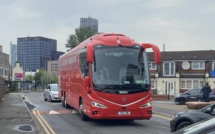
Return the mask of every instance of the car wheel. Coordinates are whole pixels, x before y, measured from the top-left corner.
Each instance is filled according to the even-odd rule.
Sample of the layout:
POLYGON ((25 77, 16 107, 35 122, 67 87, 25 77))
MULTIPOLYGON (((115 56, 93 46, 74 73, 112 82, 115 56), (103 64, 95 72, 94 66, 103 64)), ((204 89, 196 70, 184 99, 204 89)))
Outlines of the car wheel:
POLYGON ((182 99, 179 99, 179 103, 180 105, 184 105, 186 101, 184 98, 180 98, 182 99))
POLYGON ((44 94, 44 101, 47 101, 47 99, 44 94))
POLYGON ((192 124, 190 121, 184 121, 180 123, 177 127, 176 131, 188 126, 192 124))
POLYGON ((50 95, 49 98, 49 102, 52 102, 52 99, 50 95))
POLYGON ((87 121, 88 119, 88 117, 84 114, 82 101, 81 100, 79 106, 79 110, 80 116, 82 121, 87 121))

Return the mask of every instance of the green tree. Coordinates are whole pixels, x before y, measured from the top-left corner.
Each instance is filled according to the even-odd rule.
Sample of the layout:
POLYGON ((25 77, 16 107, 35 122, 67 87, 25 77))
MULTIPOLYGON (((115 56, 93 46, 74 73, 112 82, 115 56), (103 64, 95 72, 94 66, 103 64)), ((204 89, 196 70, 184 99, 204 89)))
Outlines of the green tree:
POLYGON ((64 45, 69 48, 73 48, 75 47, 80 43, 90 37, 98 33, 94 32, 96 31, 91 30, 91 28, 89 27, 85 27, 87 28, 76 28, 75 30, 75 34, 70 34, 68 40, 67 38, 67 43, 64 45))
POLYGON ((52 76, 51 79, 51 83, 58 83, 58 80, 56 76, 52 76))
POLYGON ((44 87, 48 85, 46 84, 53 83, 57 83, 58 81, 56 76, 52 76, 49 72, 45 72, 47 71, 42 68, 37 72, 36 72, 34 76, 35 84, 36 88, 37 86, 41 86, 44 87))
POLYGON ((25 77, 25 81, 33 81, 34 79, 35 78, 31 75, 26 75, 25 77))
POLYGON ((37 85, 42 85, 42 83, 41 79, 45 71, 42 67, 38 72, 35 73, 34 77, 35 83, 35 87, 39 86, 37 85))

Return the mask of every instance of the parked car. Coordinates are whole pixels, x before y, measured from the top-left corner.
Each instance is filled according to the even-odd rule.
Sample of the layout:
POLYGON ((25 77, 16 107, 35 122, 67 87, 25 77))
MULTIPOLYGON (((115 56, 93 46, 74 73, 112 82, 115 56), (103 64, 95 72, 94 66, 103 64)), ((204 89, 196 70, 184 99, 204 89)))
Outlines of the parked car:
POLYGON ((172 134, 215 134, 215 118, 210 118, 212 119, 205 120, 194 124, 184 128, 178 131, 177 131, 174 133, 172 134))
MULTIPOLYGON (((174 100, 176 104, 180 104, 182 105, 189 101, 201 101, 203 100, 202 95, 201 88, 196 88, 198 89, 191 89, 187 91, 176 96, 174 100)), ((215 93, 212 89, 212 91, 209 96, 209 101, 215 101, 215 93)))
POLYGON ((60 101, 59 97, 58 99, 58 95, 59 89, 58 84, 48 84, 48 85, 45 90, 44 95, 44 101, 48 101, 47 100, 50 102, 55 101, 60 101))
POLYGON ((202 121, 202 120, 211 118, 215 117, 215 104, 210 104, 212 105, 209 105, 199 110, 193 110, 182 112, 177 113, 174 117, 170 122, 170 126, 171 132, 174 132, 183 128, 197 122, 202 121))

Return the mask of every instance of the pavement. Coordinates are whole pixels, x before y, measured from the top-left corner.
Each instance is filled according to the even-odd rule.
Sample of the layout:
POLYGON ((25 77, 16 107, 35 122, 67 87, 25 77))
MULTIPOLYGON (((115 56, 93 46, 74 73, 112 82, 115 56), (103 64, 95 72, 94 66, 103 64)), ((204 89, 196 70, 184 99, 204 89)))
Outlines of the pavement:
POLYGON ((23 96, 19 93, 10 93, 6 95, 5 95, 1 102, 0 103, 0 134, 29 134, 45 134, 45 132, 38 122, 36 118, 32 115, 30 111, 27 107, 25 101, 23 101, 23 96))
MULTIPOLYGON (((39 123, 35 116, 33 116, 31 111, 31 107, 29 107, 30 104, 22 99, 25 97, 20 93, 10 93, 6 95, 0 103, 0 134, 22 134, 24 133, 29 134, 27 133, 36 134, 45 134, 45 132, 43 128, 39 123)), ((171 101, 154 101, 152 102, 153 110, 153 116, 159 117, 164 119, 171 120, 172 118, 177 112, 189 110, 186 106, 187 105, 178 105, 174 104, 174 102, 170 100, 171 101)))

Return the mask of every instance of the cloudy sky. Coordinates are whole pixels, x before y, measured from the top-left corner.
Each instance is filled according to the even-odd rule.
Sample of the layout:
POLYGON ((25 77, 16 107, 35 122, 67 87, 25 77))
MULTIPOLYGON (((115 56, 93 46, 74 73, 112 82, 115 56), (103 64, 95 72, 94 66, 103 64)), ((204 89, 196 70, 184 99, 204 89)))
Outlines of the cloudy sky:
POLYGON ((69 34, 74 33, 74 29, 80 27, 80 18, 89 17, 87 16, 98 19, 99 25, 99 32, 112 33, 122 33, 141 43, 149 42, 158 45, 161 50, 163 50, 163 44, 165 44, 165 50, 168 51, 205 50, 215 49, 215 0, 1 0, 0 5, 0 43, 3 47, 3 52, 8 53, 9 55, 10 44, 9 46, 11 40, 13 44, 17 44, 17 37, 38 36, 43 36, 49 38, 56 39, 58 42, 58 51, 66 51, 65 44, 69 34))

